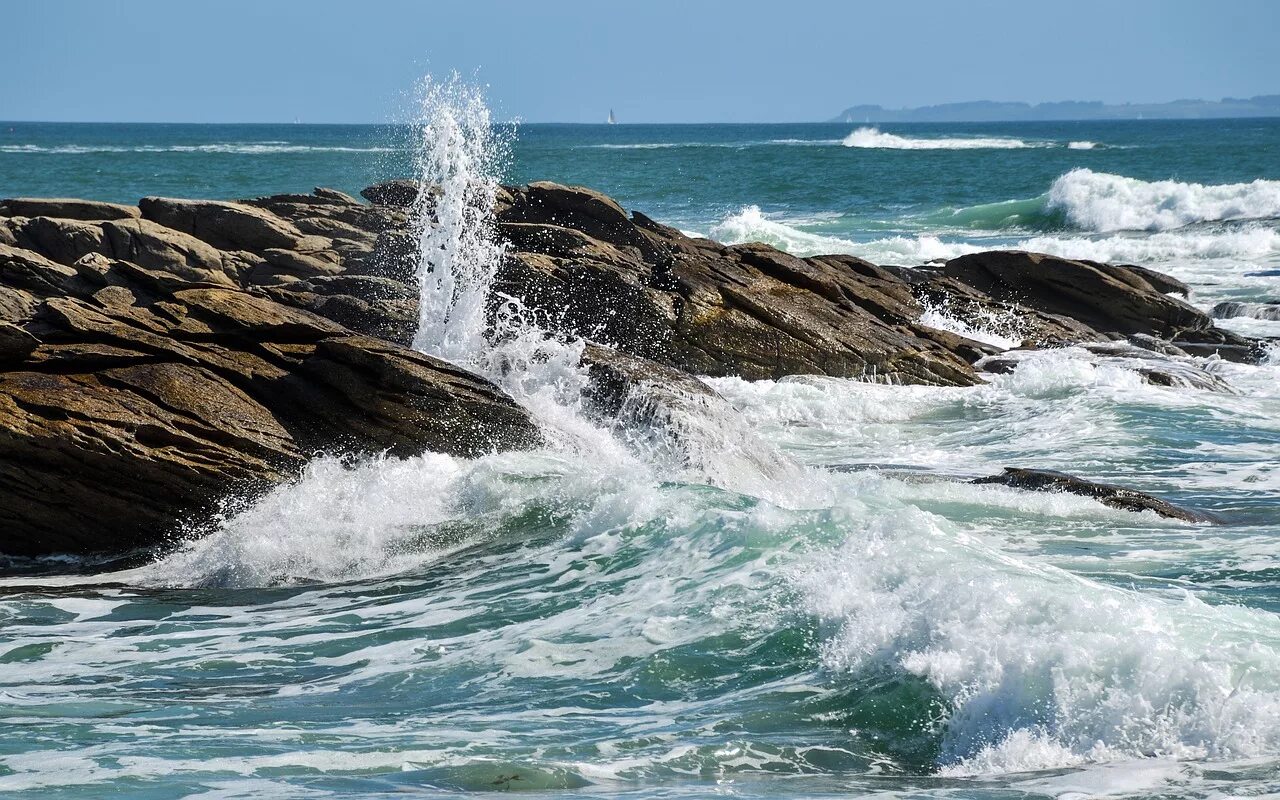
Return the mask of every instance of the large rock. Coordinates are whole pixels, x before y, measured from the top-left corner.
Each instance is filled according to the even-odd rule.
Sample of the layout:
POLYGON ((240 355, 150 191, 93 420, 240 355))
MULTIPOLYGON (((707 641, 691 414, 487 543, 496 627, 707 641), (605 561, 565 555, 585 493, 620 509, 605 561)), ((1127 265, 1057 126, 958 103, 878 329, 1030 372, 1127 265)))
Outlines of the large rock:
POLYGON ((292 224, 263 209, 239 203, 205 200, 191 200, 155 197, 145 197, 139 203, 143 217, 172 229, 190 234, 220 249, 258 251, 274 248, 293 249, 298 247, 304 235, 292 224))
MULTIPOLYGON (((415 180, 366 189, 371 206, 333 189, 232 202, 146 198, 138 209, 83 201, 26 199, 5 200, 0 217, 0 552, 31 554, 151 546, 232 496, 249 497, 292 476, 316 452, 411 454, 431 449, 465 456, 538 442, 538 432, 526 414, 492 384, 406 348, 417 327, 417 239, 407 209, 430 211, 415 180)), ((1020 253, 978 253, 939 267, 885 268, 848 256, 794 257, 762 244, 725 245, 683 235, 586 188, 536 183, 499 191, 494 223, 509 247, 498 277, 493 305, 516 298, 549 329, 591 340, 583 351, 592 379, 586 400, 596 415, 642 420, 660 448, 688 461, 703 457, 678 441, 688 426, 728 419, 727 403, 688 373, 756 379, 813 373, 907 383, 969 385, 982 380, 973 363, 997 368, 999 347, 923 323, 927 310, 1011 320, 1025 347, 1118 341, 1151 353, 1099 351, 1099 357, 1122 359, 1154 382, 1224 389, 1185 355, 1256 356, 1255 343, 1213 327, 1211 320, 1168 293, 1186 292, 1179 283, 1154 271, 1020 253)))
POLYGON ((232 285, 237 277, 261 260, 249 253, 222 251, 190 235, 144 219, 127 219, 104 221, 87 221, 47 217, 9 219, 2 223, 15 245, 65 265, 71 265, 92 253, 170 272, 187 279, 232 285))
POLYGON ((540 438, 534 425, 520 408, 487 381, 393 343, 356 334, 332 320, 241 289, 188 281, 179 276, 120 261, 65 270, 35 258, 26 259, 45 273, 3 269, 0 281, 25 286, 38 305, 20 324, 0 323, 0 552, 19 555, 122 550, 155 545, 184 530, 184 521, 207 519, 220 500, 250 497, 292 476, 315 452, 416 454, 428 450, 471 456, 502 448, 530 446, 540 438))
POLYGON ((937 340, 942 339, 983 352, 982 346, 942 332, 923 331, 917 322, 922 312, 904 281, 870 264, 846 256, 799 259, 764 245, 723 246, 710 240, 693 239, 639 215, 629 218, 612 200, 589 190, 542 183, 512 191, 511 203, 498 212, 500 232, 511 244, 511 256, 501 273, 497 290, 543 311, 549 325, 673 367, 700 374, 758 379, 797 374, 821 374, 898 382, 967 385, 979 382, 967 360, 937 340))
POLYGON ((1168 339, 1213 328, 1207 315, 1185 302, 1168 296, 1168 292, 1186 293, 1186 286, 1167 276, 1140 267, 1107 265, 1089 261, 1064 259, 1042 254, 1017 251, 993 251, 962 256, 946 263, 941 275, 976 290, 1001 303, 1013 303, 1040 312, 1070 319, 1101 332, 1125 335, 1146 334, 1168 339))

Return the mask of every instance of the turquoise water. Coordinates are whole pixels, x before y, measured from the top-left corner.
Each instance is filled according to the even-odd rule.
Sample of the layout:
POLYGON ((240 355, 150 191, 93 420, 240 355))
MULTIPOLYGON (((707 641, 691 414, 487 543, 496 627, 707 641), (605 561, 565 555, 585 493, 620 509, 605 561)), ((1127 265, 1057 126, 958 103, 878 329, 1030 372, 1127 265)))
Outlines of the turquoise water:
MULTIPOLYGON (((713 382, 728 402, 686 428, 690 449, 678 459, 643 435, 594 427, 564 398, 575 372, 518 398, 559 435, 546 450, 465 460, 436 455, 347 466, 319 459, 300 480, 228 519, 214 536, 129 572, 0 578, 0 797, 390 797, 527 790, 550 796, 1222 797, 1280 795, 1280 358, 1259 366, 1203 362, 1232 392, 1148 386, 1127 365, 1073 348, 1039 354, 981 388, 900 387, 824 379, 713 382), (1227 525, 1206 528, 1112 510, 1086 499, 938 480, 991 474, 1007 464, 1055 468, 1140 488, 1226 517, 1227 525)), ((668 224, 729 241, 764 240, 798 253, 851 252, 882 263, 913 264, 997 245, 1156 266, 1191 282, 1194 303, 1280 300, 1280 120, 915 126, 521 126, 503 178, 585 183, 668 224)), ((333 186, 348 190, 413 170, 412 136, 402 129, 329 126, 83 126, 7 123, 0 141, 0 195, 79 196, 133 202, 146 193, 229 198, 333 186)), ((1252 335, 1280 335, 1280 323, 1245 316, 1223 322, 1252 335)), ((971 333, 996 341, 1017 337, 1016 320, 992 320, 971 333)), ((960 327, 940 308, 935 324, 960 327)))

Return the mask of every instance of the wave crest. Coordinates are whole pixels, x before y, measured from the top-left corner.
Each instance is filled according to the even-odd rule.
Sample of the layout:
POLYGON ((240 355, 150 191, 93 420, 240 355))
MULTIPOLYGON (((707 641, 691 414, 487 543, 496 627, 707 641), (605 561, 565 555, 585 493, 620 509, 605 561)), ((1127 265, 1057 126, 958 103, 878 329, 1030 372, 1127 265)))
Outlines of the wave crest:
POLYGON ((1056 180, 1045 197, 1045 209, 1050 213, 1059 212, 1070 226, 1082 230, 1100 232, 1128 230, 1164 231, 1196 223, 1280 217, 1280 181, 1258 180, 1248 183, 1208 185, 1170 180, 1147 181, 1080 168, 1066 173, 1056 180))
POLYGON ((1005 137, 963 137, 935 138, 910 138, 882 132, 876 127, 861 127, 849 134, 842 142, 845 147, 880 149, 926 150, 939 149, 1019 149, 1037 146, 1022 140, 1005 137))

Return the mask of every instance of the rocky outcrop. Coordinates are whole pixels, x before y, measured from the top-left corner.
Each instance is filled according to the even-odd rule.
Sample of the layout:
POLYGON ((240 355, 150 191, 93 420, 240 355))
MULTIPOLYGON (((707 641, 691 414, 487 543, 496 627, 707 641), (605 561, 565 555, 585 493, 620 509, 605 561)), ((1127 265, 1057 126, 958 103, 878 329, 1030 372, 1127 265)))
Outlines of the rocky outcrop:
MULTIPOLYGON (((20 555, 153 545, 229 497, 249 496, 289 478, 315 452, 410 454, 428 449, 463 455, 534 444, 539 432, 521 409, 485 380, 408 349, 417 328, 417 240, 408 209, 431 212, 416 181, 392 181, 364 190, 368 204, 332 188, 229 202, 146 197, 138 207, 63 199, 16 199, 0 202, 0 552, 20 555)), ((1251 358, 1253 343, 1215 328, 1208 317, 1169 294, 1186 288, 1150 270, 1013 252, 975 254, 938 266, 891 269, 845 255, 798 258, 761 244, 728 245, 683 235, 588 189, 535 182, 500 190, 493 224, 508 246, 493 297, 518 300, 548 330, 589 340, 583 356, 593 381, 586 400, 595 414, 687 421, 702 407, 722 408, 724 401, 689 373, 755 379, 810 374, 921 384, 971 386, 1019 355, 923 322, 940 307, 959 320, 1004 317, 1023 349, 1084 342, 1160 383, 1222 389, 1212 374, 1191 365, 1188 353, 1251 358)))
POLYGON ((1094 482, 1056 471, 1019 468, 1005 468, 1002 474, 973 480, 973 484, 995 484, 1036 491, 1065 492, 1090 497, 1109 507, 1132 512, 1150 511, 1162 517, 1195 523, 1216 522, 1220 521, 1215 515, 1183 508, 1143 492, 1107 484, 1094 482))
POLYGON ((15 556, 152 546, 182 528, 183 521, 205 519, 221 499, 252 496, 294 475, 315 452, 416 454, 428 449, 468 456, 503 448, 530 446, 538 441, 537 429, 518 406, 485 380, 389 341, 357 333, 329 318, 279 302, 262 292, 201 281, 90 253, 68 267, 26 251, 0 245, 0 281, 7 295, 0 324, 0 552, 15 556))
POLYGON ((612 200, 589 190, 544 183, 513 190, 511 204, 498 212, 499 231, 511 244, 511 256, 500 276, 499 291, 522 300, 529 307, 548 310, 548 325, 696 374, 775 378, 791 374, 820 374, 904 382, 964 385, 978 382, 966 359, 945 345, 961 345, 954 336, 917 325, 921 310, 904 281, 873 265, 848 256, 800 259, 761 244, 727 246, 705 239, 693 239, 640 215, 627 216, 612 200))
POLYGON ((1184 352, 1243 361, 1256 359, 1261 353, 1254 342, 1214 326, 1212 318, 1171 294, 1188 295, 1188 287, 1176 279, 1147 268, 1059 258, 1043 254, 1018 251, 992 251, 961 256, 943 265, 900 271, 920 299, 933 305, 944 305, 961 320, 1004 319, 1031 346, 1050 346, 1087 341, 1156 339, 1177 344, 1184 352))

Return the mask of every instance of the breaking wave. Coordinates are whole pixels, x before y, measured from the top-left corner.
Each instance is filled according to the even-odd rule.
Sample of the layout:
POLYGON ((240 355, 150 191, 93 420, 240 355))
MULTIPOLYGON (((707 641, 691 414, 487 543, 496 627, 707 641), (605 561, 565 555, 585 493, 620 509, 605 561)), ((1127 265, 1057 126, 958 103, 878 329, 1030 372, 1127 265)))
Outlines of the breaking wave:
POLYGON ((1078 167, 1057 178, 1046 193, 1036 198, 1004 201, 939 212, 924 218, 927 222, 966 229, 999 230, 1014 228, 1049 230, 1061 229, 1101 233, 1125 231, 1166 231, 1201 223, 1280 218, 1280 181, 1258 179, 1248 183, 1210 185, 1169 180, 1147 181, 1078 167))
POLYGON ((754 241, 766 243, 800 256, 834 253, 850 254, 878 263, 904 265, 922 264, 1001 247, 1043 252, 1066 258, 1160 264, 1188 259, 1264 259, 1280 253, 1280 230, 1266 225, 1229 225, 1214 229, 1190 229, 1141 234, 1119 232, 1102 236, 1052 234, 1008 239, 991 243, 952 240, 933 234, 903 235, 861 240, 803 230, 800 223, 772 219, 754 204, 729 215, 709 230, 713 238, 732 244, 754 241))
POLYGON ((1020 139, 1005 137, 960 137, 914 138, 885 133, 874 127, 861 127, 849 134, 842 142, 844 146, 854 148, 920 150, 1005 149, 1019 149, 1046 145, 1026 142, 1020 139))
POLYGON ((1046 208, 1051 211, 1060 211, 1071 226, 1081 230, 1104 232, 1127 230, 1162 231, 1204 222, 1280 217, 1280 181, 1258 180, 1248 183, 1209 185, 1168 180, 1151 182, 1085 169, 1076 169, 1058 178, 1047 193, 1046 208))

